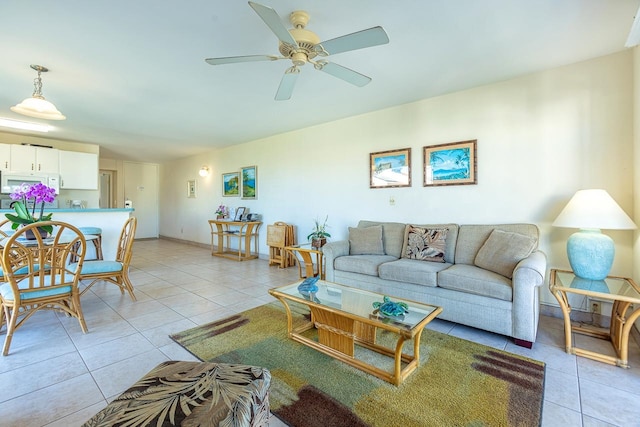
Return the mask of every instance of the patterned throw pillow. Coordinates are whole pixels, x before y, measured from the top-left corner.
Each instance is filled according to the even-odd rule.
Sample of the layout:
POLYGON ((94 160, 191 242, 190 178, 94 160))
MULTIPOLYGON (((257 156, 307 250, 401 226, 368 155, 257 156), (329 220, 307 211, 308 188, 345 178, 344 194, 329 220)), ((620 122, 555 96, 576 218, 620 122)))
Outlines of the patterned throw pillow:
POLYGON ((444 262, 446 238, 448 229, 431 229, 411 225, 407 225, 405 232, 405 240, 402 254, 402 258, 445 263, 444 262))

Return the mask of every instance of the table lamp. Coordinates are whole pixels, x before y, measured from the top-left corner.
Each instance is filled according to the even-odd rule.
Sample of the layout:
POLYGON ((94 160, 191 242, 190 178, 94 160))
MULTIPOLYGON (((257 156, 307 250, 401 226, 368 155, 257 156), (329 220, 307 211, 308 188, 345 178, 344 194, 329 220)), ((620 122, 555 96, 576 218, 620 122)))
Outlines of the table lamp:
POLYGON ((615 252, 614 242, 610 237, 601 233, 599 229, 635 229, 636 225, 608 193, 601 189, 578 190, 553 223, 554 227, 579 228, 580 230, 570 236, 567 242, 567 253, 571 267, 576 276, 591 280, 602 280, 607 277, 612 266, 615 252))

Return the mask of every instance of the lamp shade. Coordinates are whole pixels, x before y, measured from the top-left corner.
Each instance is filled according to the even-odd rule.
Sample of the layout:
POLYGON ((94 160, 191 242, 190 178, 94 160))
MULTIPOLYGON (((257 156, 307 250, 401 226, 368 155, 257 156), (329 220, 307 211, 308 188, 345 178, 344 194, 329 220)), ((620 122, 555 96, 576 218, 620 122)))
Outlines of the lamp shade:
POLYGON ((24 100, 20 103, 10 108, 13 111, 20 114, 32 117, 51 120, 65 120, 66 118, 55 106, 55 105, 41 97, 32 97, 24 100))
POLYGON ((615 253, 615 245, 611 238, 601 233, 599 229, 635 229, 636 225, 605 190, 596 189, 578 191, 561 212, 552 225, 557 227, 580 228, 579 232, 572 234, 567 241, 567 255, 573 271, 579 278, 598 281, 607 277, 612 266, 615 253))
POLYGON ((636 225, 624 211, 606 191, 601 189, 578 190, 561 212, 552 225, 558 227, 588 229, 635 229, 636 225))

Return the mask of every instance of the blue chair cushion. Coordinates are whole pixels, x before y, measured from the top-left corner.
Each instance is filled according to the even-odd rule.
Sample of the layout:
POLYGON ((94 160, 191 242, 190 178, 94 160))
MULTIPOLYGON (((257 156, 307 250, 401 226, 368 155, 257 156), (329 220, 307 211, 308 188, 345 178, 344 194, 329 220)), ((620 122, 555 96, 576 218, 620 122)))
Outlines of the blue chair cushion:
POLYGON ((102 233, 102 229, 98 227, 78 227, 79 230, 84 234, 90 234, 99 235, 102 233))
MULTIPOLYGON (((29 272, 29 267, 27 266, 23 266, 15 271, 14 274, 19 275, 25 274, 29 272)), ((0 277, 4 277, 4 273, 1 267, 0 269, 0 277)), ((35 271, 39 271, 39 265, 35 265, 35 271)), ((45 265, 45 270, 49 269, 49 265, 45 265)))
MULTIPOLYGON (((27 300, 50 296, 65 294, 70 293, 72 289, 72 285, 55 288, 47 288, 51 283, 51 276, 47 276, 45 279, 45 286, 36 291, 21 293, 20 296, 21 300, 27 300)), ((13 301, 15 298, 12 287, 9 283, 0 284, 0 294, 2 298, 8 301, 13 301)), ((24 279, 18 282, 18 288, 22 290, 28 288, 28 279, 24 279)), ((55 275, 54 283, 60 283, 61 280, 59 275, 55 275)), ((67 275, 68 279, 71 276, 67 275)))
MULTIPOLYGON (((88 274, 107 273, 114 273, 122 271, 122 263, 115 261, 89 260, 91 261, 85 261, 82 268, 81 274, 88 275, 88 274)), ((69 269, 75 272, 77 267, 77 263, 69 263, 69 269)))

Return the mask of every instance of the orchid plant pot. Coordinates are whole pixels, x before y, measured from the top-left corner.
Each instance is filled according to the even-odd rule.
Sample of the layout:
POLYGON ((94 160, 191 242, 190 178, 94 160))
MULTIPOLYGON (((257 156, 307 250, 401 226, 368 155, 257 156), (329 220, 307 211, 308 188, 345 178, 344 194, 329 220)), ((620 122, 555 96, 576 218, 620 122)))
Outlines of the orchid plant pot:
MULTIPOLYGON (((36 240, 36 236, 33 229, 25 231, 25 238, 28 240, 36 240)), ((40 237, 44 239, 47 238, 49 233, 45 230, 42 229, 38 227, 38 228, 34 229, 37 230, 40 235, 40 237)))

